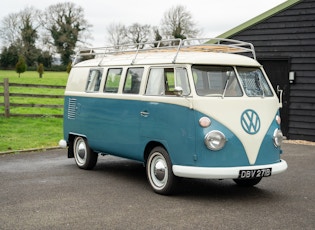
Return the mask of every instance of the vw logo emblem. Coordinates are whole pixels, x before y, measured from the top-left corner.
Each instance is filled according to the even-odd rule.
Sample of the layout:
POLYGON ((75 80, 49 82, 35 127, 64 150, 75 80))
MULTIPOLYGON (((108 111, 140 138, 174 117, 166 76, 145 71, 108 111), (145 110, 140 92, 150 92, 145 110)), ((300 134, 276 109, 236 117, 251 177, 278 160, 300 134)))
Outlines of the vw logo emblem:
POLYGON ((241 116, 241 124, 243 129, 249 134, 257 134, 260 129, 260 119, 258 115, 254 110, 248 109, 243 112, 241 116))

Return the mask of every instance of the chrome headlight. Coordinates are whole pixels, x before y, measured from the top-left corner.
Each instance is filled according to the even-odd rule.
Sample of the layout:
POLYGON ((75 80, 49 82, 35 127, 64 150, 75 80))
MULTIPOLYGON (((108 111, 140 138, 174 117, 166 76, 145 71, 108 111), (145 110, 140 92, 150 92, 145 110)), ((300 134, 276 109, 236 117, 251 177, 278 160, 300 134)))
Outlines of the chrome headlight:
POLYGON ((207 133, 204 139, 205 145, 206 145, 208 149, 216 151, 222 149, 224 146, 226 142, 226 140, 225 136, 222 132, 215 130, 208 133, 207 133))
POLYGON ((280 147, 282 143, 283 139, 283 135, 281 130, 279 129, 275 129, 273 136, 274 145, 277 147, 280 147))

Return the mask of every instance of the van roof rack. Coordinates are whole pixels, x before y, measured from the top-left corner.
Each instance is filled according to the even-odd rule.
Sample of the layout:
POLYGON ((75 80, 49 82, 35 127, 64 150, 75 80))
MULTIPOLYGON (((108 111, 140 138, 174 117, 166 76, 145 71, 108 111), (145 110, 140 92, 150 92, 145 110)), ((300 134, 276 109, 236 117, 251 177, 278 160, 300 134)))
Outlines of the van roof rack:
POLYGON ((131 63, 132 65, 134 63, 137 57, 140 52, 174 52, 173 64, 175 63, 178 55, 181 52, 208 52, 231 53, 251 53, 252 58, 256 60, 256 56, 254 46, 250 43, 237 40, 218 38, 194 38, 190 39, 170 39, 150 42, 131 44, 125 44, 121 45, 104 47, 88 48, 82 48, 77 52, 74 60, 73 65, 81 61, 98 57, 100 57, 100 65, 104 57, 112 55, 129 54, 134 54, 131 63))

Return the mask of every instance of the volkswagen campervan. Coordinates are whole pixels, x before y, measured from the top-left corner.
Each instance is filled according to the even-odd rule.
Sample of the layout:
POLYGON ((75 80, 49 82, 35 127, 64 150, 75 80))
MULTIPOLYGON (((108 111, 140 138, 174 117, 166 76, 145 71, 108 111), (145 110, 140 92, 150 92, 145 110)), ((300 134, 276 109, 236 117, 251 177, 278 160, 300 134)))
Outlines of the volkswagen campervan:
POLYGON ((157 42, 131 45, 80 50, 77 55, 75 64, 71 70, 65 92, 64 115, 64 139, 59 143, 64 147, 68 146, 68 157, 74 157, 79 169, 93 169, 99 156, 107 154, 139 161, 144 163, 149 184, 158 194, 169 194, 174 190, 179 178, 230 179, 242 186, 253 186, 260 182, 262 178, 278 174, 287 170, 287 163, 279 157, 282 155, 281 144, 283 137, 280 127, 281 121, 279 111, 281 104, 263 68, 256 60, 253 44, 240 41, 216 38, 208 39, 165 40, 157 42))

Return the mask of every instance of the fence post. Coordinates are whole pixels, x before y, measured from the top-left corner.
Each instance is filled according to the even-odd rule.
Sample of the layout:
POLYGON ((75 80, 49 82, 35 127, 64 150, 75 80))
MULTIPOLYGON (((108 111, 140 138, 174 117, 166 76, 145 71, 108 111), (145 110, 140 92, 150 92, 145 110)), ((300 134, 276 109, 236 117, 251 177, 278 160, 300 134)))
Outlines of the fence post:
POLYGON ((8 118, 10 117, 10 107, 9 92, 9 80, 8 78, 4 78, 4 101, 5 113, 5 117, 8 118))

